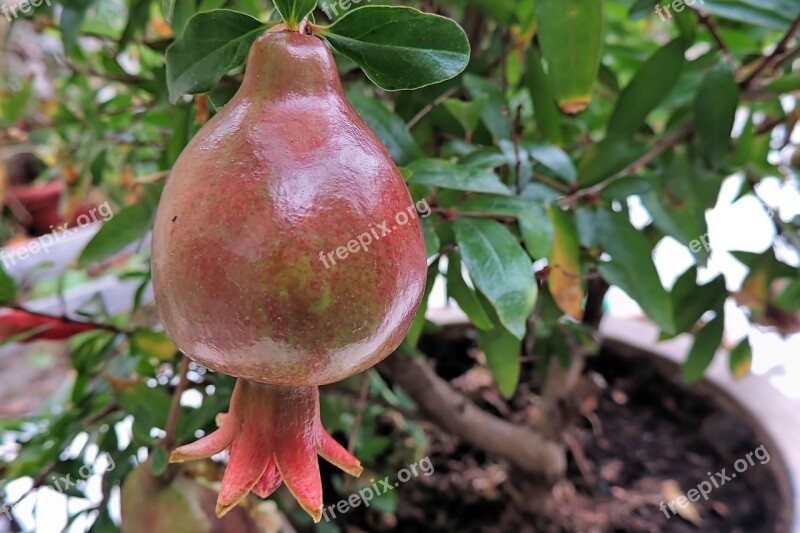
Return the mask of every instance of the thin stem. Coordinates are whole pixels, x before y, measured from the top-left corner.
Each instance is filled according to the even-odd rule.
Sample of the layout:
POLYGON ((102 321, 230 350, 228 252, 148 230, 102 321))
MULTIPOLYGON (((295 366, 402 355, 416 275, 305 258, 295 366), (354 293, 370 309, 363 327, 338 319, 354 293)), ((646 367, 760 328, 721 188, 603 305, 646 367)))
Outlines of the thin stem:
POLYGON ((166 434, 162 441, 162 445, 168 450, 174 446, 179 418, 181 405, 181 398, 188 386, 188 373, 190 361, 185 355, 181 354, 181 361, 178 376, 179 380, 173 393, 171 406, 165 430, 166 434))
POLYGON ((731 50, 724 40, 716 23, 710 15, 697 10, 694 10, 701 24, 705 26, 709 31, 713 39, 726 56, 731 57, 731 50))
POLYGON ((428 104, 422 109, 406 124, 406 128, 410 130, 429 113, 446 99, 454 95, 459 90, 459 86, 452 87, 428 104))
POLYGON ((756 68, 741 82, 741 86, 745 88, 749 87, 756 78, 762 73, 785 52, 789 43, 800 30, 800 15, 794 21, 784 36, 774 49, 771 54, 762 58, 756 68))

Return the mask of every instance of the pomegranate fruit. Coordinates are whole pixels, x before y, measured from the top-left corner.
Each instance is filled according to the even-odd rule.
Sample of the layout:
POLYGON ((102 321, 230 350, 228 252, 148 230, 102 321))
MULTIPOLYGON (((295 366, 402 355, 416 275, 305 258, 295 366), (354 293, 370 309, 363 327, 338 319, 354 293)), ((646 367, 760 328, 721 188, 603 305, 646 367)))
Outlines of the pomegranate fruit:
POLYGON ((407 334, 422 296, 427 273, 423 237, 409 192, 385 147, 346 101, 331 52, 319 38, 298 32, 271 31, 258 38, 249 53, 244 82, 234 98, 195 136, 175 164, 164 191, 155 222, 152 259, 155 296, 165 328, 186 355, 210 369, 239 377, 229 409, 216 432, 172 452, 172 462, 203 458, 231 449, 216 508, 221 517, 252 491, 264 498, 284 483, 315 521, 321 518, 322 494, 317 454, 356 477, 362 470, 360 463, 321 427, 317 387, 363 372, 391 353, 407 334))

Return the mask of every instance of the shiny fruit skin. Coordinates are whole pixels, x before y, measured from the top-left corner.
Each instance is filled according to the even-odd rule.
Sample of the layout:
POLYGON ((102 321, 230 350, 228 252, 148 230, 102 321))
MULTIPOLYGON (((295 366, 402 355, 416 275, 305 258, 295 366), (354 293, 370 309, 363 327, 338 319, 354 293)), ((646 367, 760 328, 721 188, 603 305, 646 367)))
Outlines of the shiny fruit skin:
POLYGON ((276 385, 318 385, 335 382, 373 366, 397 347, 407 332, 424 291, 426 264, 423 238, 410 195, 387 150, 346 101, 330 50, 318 38, 294 32, 273 32, 258 38, 250 53, 245 80, 237 95, 196 135, 175 164, 163 194, 156 218, 153 241, 153 280, 156 298, 166 330, 189 357, 212 369, 249 380, 276 385), (351 244, 360 234, 373 238, 366 250, 351 244))

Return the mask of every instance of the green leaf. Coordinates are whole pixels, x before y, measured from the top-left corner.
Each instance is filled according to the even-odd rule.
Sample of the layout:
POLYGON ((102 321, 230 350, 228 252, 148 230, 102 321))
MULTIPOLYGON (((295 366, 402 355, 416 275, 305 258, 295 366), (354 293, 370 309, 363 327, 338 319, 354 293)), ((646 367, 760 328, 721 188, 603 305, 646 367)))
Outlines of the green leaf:
POLYGON ((579 163, 578 169, 579 181, 582 187, 589 187, 596 184, 621 172, 627 168, 647 152, 647 146, 641 143, 637 143, 629 139, 608 137, 602 141, 590 147, 579 163))
POLYGON ((692 383, 700 379, 712 361, 721 344, 724 330, 724 311, 719 311, 716 317, 699 330, 695 338, 695 341, 682 368, 682 378, 687 383, 692 383))
POLYGON ((435 255, 440 251, 441 243, 433 221, 429 218, 422 218, 421 223, 426 249, 426 256, 429 258, 435 255))
POLYGON ((630 137, 641 128, 649 114, 663 101, 676 85, 684 66, 685 41, 681 38, 676 38, 651 56, 637 72, 634 78, 623 91, 617 102, 613 113, 609 121, 608 136, 630 137))
POLYGON ((455 207, 456 211, 469 212, 475 212, 516 217, 519 225, 522 238, 531 256, 535 259, 547 257, 550 253, 554 237, 553 226, 542 203, 529 198, 510 196, 502 196, 486 194, 477 194, 468 198, 462 203, 455 207))
POLYGON ((469 140, 479 124, 484 110, 488 102, 489 98, 489 94, 483 94, 469 102, 448 98, 442 102, 444 106, 454 117, 464 129, 469 140))
POLYGON ((508 109, 508 103, 504 94, 497 84, 487 79, 471 74, 466 74, 463 78, 463 82, 465 87, 473 99, 488 95, 489 99, 483 112, 482 117, 484 123, 489 131, 496 140, 511 139, 511 124, 508 109))
POLYGON ((167 71, 167 82, 170 99, 174 104, 184 94, 197 94, 212 90, 222 77, 231 70, 243 64, 253 43, 265 30, 266 26, 255 18, 231 10, 217 10, 198 14, 191 18, 187 26, 179 38, 166 51, 167 71))
POLYGON ((672 333, 674 330, 672 305, 668 294, 662 285, 652 258, 652 247, 643 234, 631 225, 625 214, 602 210, 597 212, 594 218, 596 225, 596 236, 607 253, 611 256, 611 261, 600 264, 599 271, 606 281, 619 287, 638 303, 651 319, 665 332, 672 333))
POLYGON ((375 84, 386 90, 416 89, 451 79, 463 71, 469 61, 470 47, 466 34, 454 21, 437 15, 423 13, 413 8, 384 6, 364 6, 351 11, 331 25, 317 31, 338 51, 358 64, 375 84))
POLYGON ((571 214, 555 205, 551 205, 548 210, 554 230, 554 240, 552 250, 548 260, 551 271, 548 281, 549 290, 557 306, 566 314, 577 320, 581 320, 583 316, 583 301, 584 297, 583 282, 581 278, 580 245, 578 231, 575 220, 571 214))
POLYGON ((530 143, 523 143, 524 147, 528 152, 532 158, 564 179, 568 183, 574 183, 577 179, 577 171, 573 163, 568 154, 561 149, 555 146, 530 143))
POLYGON ((555 98, 541 63, 541 59, 536 48, 532 47, 527 50, 525 80, 527 84, 532 98, 537 129, 546 140, 557 145, 563 145, 563 134, 561 124, 561 118, 555 98))
POLYGON ((700 286, 696 284, 697 274, 697 268, 693 266, 677 279, 670 294, 674 316, 674 333, 677 334, 690 331, 707 311, 717 311, 721 310, 728 295, 724 278, 720 275, 707 284, 700 286))
POLYGON ((720 63, 707 74, 698 90, 694 105, 694 110, 700 153, 709 167, 718 167, 731 142, 731 136, 740 95, 740 89, 733 72, 727 63, 720 63))
POLYGON ((800 278, 791 281, 774 300, 774 304, 791 313, 795 313, 800 312, 800 278))
POLYGON ((347 93, 349 101, 367 124, 380 138, 395 161, 399 165, 405 165, 424 156, 416 142, 407 129, 404 122, 397 114, 390 111, 378 100, 353 91, 347 93))
POLYGON ((88 10, 96 0, 64 0, 63 5, 60 22, 60 28, 65 49, 67 55, 72 55, 75 51, 77 47, 77 42, 80 32, 80 28, 88 10))
POLYGON ((152 472, 154 476, 159 476, 165 472, 169 463, 169 453, 161 446, 155 446, 152 450, 152 472))
POLYGON ((787 75, 776 79, 767 84, 767 88, 775 94, 781 95, 800 90, 800 75, 787 75))
POLYGON ((557 100, 562 110, 571 114, 576 114, 585 109, 591 99, 599 69, 603 45, 603 2, 599 0, 536 0, 536 14, 539 24, 539 40, 544 58, 548 66, 548 75, 557 100))
MULTIPOLYGON (((0 302, 13 303, 16 301, 17 291, 17 286, 13 279, 6 273, 2 264, 0 264, 0 302)), ((5 262, 4 252, 0 251, 0 261, 5 262)))
POLYGON ((301 21, 315 9, 317 5, 317 0, 273 0, 275 7, 286 22, 289 30, 295 31, 301 21))
POLYGON ((461 167, 451 162, 440 159, 420 159, 408 165, 407 168, 412 171, 412 175, 407 182, 456 190, 493 193, 510 195, 511 191, 502 183, 497 175, 490 171, 486 170, 461 167))
POLYGON ((748 25, 759 26, 781 30, 787 30, 796 16, 800 15, 800 6, 792 0, 704 0, 702 10, 717 17, 742 22, 748 25))
POLYGON ((128 21, 121 37, 119 45, 121 49, 137 35, 145 31, 150 15, 151 0, 131 0, 130 3, 128 21))
MULTIPOLYGON (((521 370, 520 359, 522 349, 521 340, 506 329, 492 310, 490 305, 485 305, 488 310, 493 328, 486 330, 478 330, 478 339, 479 345, 486 356, 487 364, 498 387, 503 395, 507 398, 512 397, 518 385, 521 370)), ((480 300, 485 301, 485 297, 480 294, 480 300)))
POLYGON ((439 274, 439 261, 437 258, 428 268, 426 286, 421 304, 414 319, 407 335, 403 342, 406 347, 416 347, 425 325, 426 319, 426 313, 430 296, 435 282, 439 274))
POLYGON ((492 329, 494 326, 481 303, 476 292, 468 286, 463 276, 461 257, 456 251, 448 255, 447 288, 448 295, 453 298, 475 326, 479 329, 492 329))
POLYGON ((533 309, 536 299, 538 289, 533 273, 532 262, 508 228, 493 220, 461 217, 455 220, 454 228, 459 250, 476 286, 488 299, 497 311, 500 322, 519 340, 525 335, 527 320, 533 309))
POLYGON ((134 204, 125 208, 104 224, 84 249, 78 260, 78 268, 85 268, 93 264, 104 260, 110 257, 138 239, 145 237, 152 227, 155 211, 154 207, 150 201, 145 198, 134 204))
POLYGON ((171 23, 174 11, 176 0, 161 0, 161 9, 163 17, 167 22, 171 23))
POLYGON ((752 348, 748 337, 745 337, 739 344, 730 351, 729 356, 729 367, 732 374, 736 379, 740 379, 750 374, 752 365, 752 348))

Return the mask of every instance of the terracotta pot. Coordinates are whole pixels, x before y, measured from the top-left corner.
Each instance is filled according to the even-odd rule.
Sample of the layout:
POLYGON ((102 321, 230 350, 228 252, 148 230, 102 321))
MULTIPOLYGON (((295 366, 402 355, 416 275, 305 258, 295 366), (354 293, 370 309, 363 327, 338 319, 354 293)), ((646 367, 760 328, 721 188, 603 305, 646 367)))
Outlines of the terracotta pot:
POLYGON ((17 202, 30 214, 31 218, 28 225, 31 233, 35 236, 44 235, 60 224, 62 220, 59 210, 59 204, 66 185, 61 181, 53 181, 43 185, 22 185, 10 187, 7 193, 8 200, 17 202))

